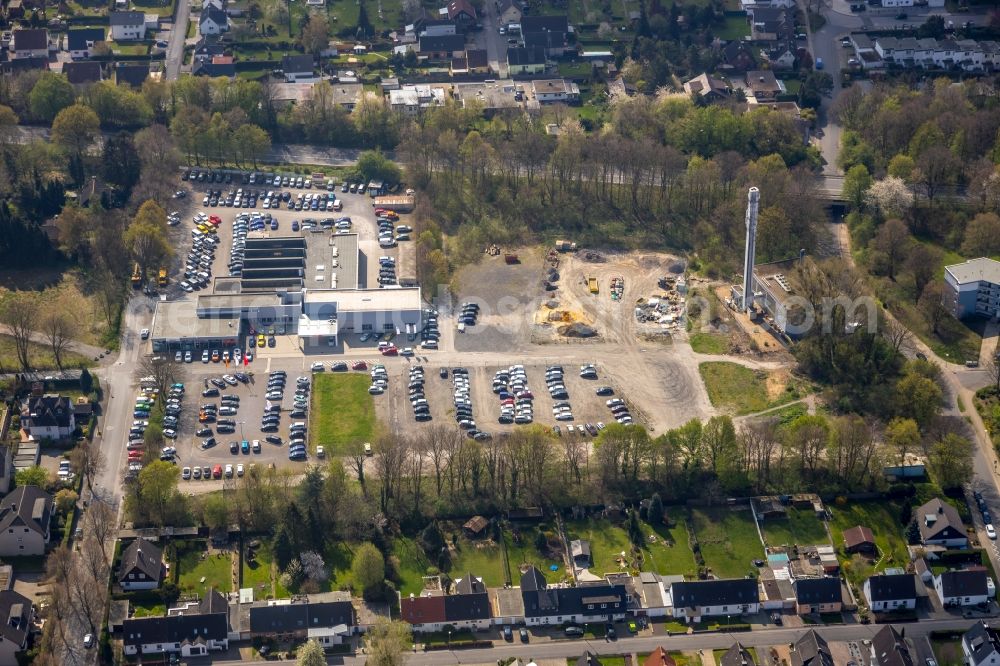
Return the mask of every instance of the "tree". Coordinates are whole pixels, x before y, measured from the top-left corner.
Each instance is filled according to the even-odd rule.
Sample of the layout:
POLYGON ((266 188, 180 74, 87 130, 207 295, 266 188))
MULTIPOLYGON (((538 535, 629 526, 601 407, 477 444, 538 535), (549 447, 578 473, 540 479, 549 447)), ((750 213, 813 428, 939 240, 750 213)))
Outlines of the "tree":
POLYGON ((896 413, 902 416, 913 420, 922 428, 926 428, 941 409, 942 393, 937 383, 933 380, 914 372, 908 372, 896 383, 896 413))
POLYGON ((918 301, 925 286, 932 281, 937 272, 942 253, 940 249, 935 246, 919 243, 913 243, 905 263, 912 277, 914 286, 914 304, 918 301))
POLYGON ((33 118, 50 124, 56 117, 59 112, 73 104, 76 98, 76 93, 72 85, 65 76, 52 72, 43 72, 33 87, 29 96, 29 105, 33 118))
POLYGON ((943 300, 946 292, 943 284, 940 280, 935 280, 926 285, 917 303, 918 308, 923 316, 931 326, 932 332, 937 336, 940 332, 940 325, 949 315, 948 310, 944 307, 943 300))
POLYGON ((71 451, 69 455, 74 467, 83 477, 86 482, 89 490, 93 491, 93 481, 106 469, 106 458, 99 448, 91 442, 85 441, 71 451))
POLYGON ((875 182, 869 187, 866 198, 867 205, 877 211, 883 218, 898 217, 910 209, 913 204, 913 195, 902 179, 894 176, 890 176, 884 179, 875 182))
POLYGON ((70 343, 73 334, 76 329, 76 325, 71 316, 69 308, 64 307, 64 303, 57 301, 48 305, 43 312, 40 323, 42 332, 48 342, 58 368, 63 369, 62 363, 63 355, 70 343))
POLYGON ((139 472, 136 497, 137 504, 133 509, 139 511, 139 515, 144 516, 153 524, 159 526, 169 525, 173 516, 178 515, 178 506, 181 502, 177 488, 180 472, 175 464, 165 461, 154 461, 139 472))
POLYGON ((99 119, 92 109, 82 104, 78 103, 60 110, 52 124, 51 134, 53 141, 60 145, 74 156, 80 158, 92 143, 99 129, 99 119))
POLYGON ((654 493, 651 498, 648 508, 647 517, 649 523, 655 527, 664 524, 664 506, 659 493, 654 493))
POLYGON ((954 182, 961 169, 961 163, 949 149, 942 145, 933 145, 923 152, 915 161, 919 171, 919 176, 918 180, 923 186, 928 199, 932 202, 941 188, 954 182))
POLYGON ((973 478, 973 458, 974 446, 971 441, 954 433, 948 433, 943 438, 932 445, 928 460, 931 474, 942 489, 960 488, 973 478))
POLYGON ((358 24, 357 22, 356 37, 359 39, 364 39, 373 34, 374 30, 369 18, 365 4, 361 2, 359 9, 358 24))
POLYGON ((166 213, 155 201, 150 200, 142 204, 132 222, 126 231, 123 240, 139 264, 143 273, 159 264, 173 252, 167 236, 166 213))
POLYGON ((330 574, 321 555, 315 551, 305 551, 300 556, 300 561, 304 575, 310 580, 320 584, 329 578, 330 574))
POLYGON ((73 510, 79 498, 78 494, 70 488, 63 488, 56 493, 54 497, 54 503, 57 510, 62 513, 67 513, 73 510))
MULTIPOLYGON (((122 132, 105 140, 101 162, 104 180, 122 188, 127 196, 139 181, 142 169, 141 161, 131 134, 127 132, 122 132)), ((165 168, 162 164, 155 168, 165 168)))
POLYGON ((30 355, 31 338, 36 328, 38 319, 38 309, 35 297, 27 292, 19 291, 10 294, 0 308, 0 322, 8 328, 10 334, 13 339, 17 356, 23 370, 27 372, 31 368, 30 355))
POLYGON ((380 618, 366 634, 368 658, 366 662, 369 666, 402 666, 404 659, 402 654, 412 646, 412 635, 410 626, 406 623, 401 621, 391 621, 380 618))
POLYGON ((224 496, 220 494, 213 493, 205 496, 202 505, 202 519, 205 524, 210 530, 215 531, 226 528, 229 524, 229 508, 228 503, 224 496))
POLYGON ((40 466, 32 466, 17 471, 15 475, 15 482, 16 486, 27 486, 32 485, 44 488, 48 485, 50 476, 48 470, 40 466))
POLYGON ((317 640, 311 639, 298 648, 296 653, 297 661, 297 666, 326 666, 327 662, 325 653, 323 648, 317 640))
POLYGON ((385 578, 385 565, 383 555, 373 544, 367 542, 360 545, 355 552, 352 561, 352 573, 354 581, 363 591, 381 585, 385 578))
POLYGON ((963 255, 972 257, 1000 255, 1000 216, 993 212, 985 212, 977 215, 967 224, 961 248, 963 255))
POLYGON ((859 209, 865 202, 867 193, 872 184, 872 179, 866 167, 862 164, 856 164, 849 169, 844 178, 843 193, 846 199, 855 209, 859 209))
POLYGON ((265 156, 272 146, 269 134, 257 125, 246 124, 239 127, 233 134, 233 144, 238 147, 241 159, 251 161, 256 169, 257 160, 265 156))
POLYGON ((82 368, 80 379, 80 389, 82 393, 89 394, 93 387, 93 379, 87 368, 82 368))
POLYGON ((905 465, 906 454, 916 450, 920 443, 921 439, 917 422, 909 418, 895 418, 887 426, 885 435, 887 444, 899 452, 900 465, 905 465))
POLYGON ((898 178, 905 182, 909 182, 915 172, 916 166, 912 157, 903 153, 900 153, 893 157, 888 164, 887 171, 888 175, 894 177, 898 178))
POLYGON ((327 48, 329 41, 329 23, 325 12, 314 12, 310 16, 299 37, 299 42, 306 52, 317 58, 322 50, 327 48))
POLYGON ((908 254, 912 241, 908 228, 901 220, 893 218, 887 221, 881 226, 872 242, 872 247, 877 253, 878 259, 883 266, 889 279, 895 281, 896 273, 908 254))
POLYGON ((171 385, 177 381, 179 366, 170 358, 165 355, 160 356, 146 356, 141 359, 137 377, 152 377, 154 385, 161 400, 165 400, 171 385))

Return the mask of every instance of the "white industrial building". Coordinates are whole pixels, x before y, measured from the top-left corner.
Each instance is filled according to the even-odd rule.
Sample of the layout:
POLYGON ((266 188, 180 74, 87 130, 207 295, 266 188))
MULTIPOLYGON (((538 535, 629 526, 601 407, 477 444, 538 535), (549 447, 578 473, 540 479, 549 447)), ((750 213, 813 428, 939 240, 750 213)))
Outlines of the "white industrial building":
POLYGON ((357 234, 336 234, 318 230, 292 237, 247 238, 242 276, 215 278, 213 293, 176 301, 158 302, 151 333, 153 351, 197 350, 238 346, 251 331, 297 336, 300 350, 328 352, 341 345, 341 333, 416 333, 422 325, 422 301, 419 287, 367 288, 361 285, 358 272, 361 260, 357 234))

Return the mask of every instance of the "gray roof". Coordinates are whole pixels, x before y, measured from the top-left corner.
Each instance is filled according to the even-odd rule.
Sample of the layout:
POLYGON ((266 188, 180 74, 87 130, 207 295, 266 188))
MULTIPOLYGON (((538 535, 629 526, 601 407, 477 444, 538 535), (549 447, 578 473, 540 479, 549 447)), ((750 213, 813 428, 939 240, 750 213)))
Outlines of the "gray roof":
POLYGON ((979 666, 980 664, 995 663, 990 660, 995 656, 1000 656, 1000 633, 988 626, 985 620, 975 624, 963 635, 962 640, 971 659, 971 666, 979 666))
POLYGON ((671 595, 675 608, 688 608, 706 606, 755 604, 759 602, 759 593, 757 583, 754 579, 728 579, 678 582, 671 585, 671 595))
POLYGON ((795 642, 794 650, 791 654, 792 666, 835 666, 829 647, 825 640, 817 634, 815 630, 810 629, 795 642))
POLYGON ((878 666, 914 666, 915 662, 904 639, 895 629, 892 625, 886 625, 876 633, 872 640, 872 651, 877 659, 878 666))
POLYGON ((982 281, 1000 284, 1000 262, 986 257, 967 260, 962 263, 946 266, 945 269, 960 285, 982 281))
POLYGON ((48 34, 46 29, 20 29, 13 32, 14 51, 29 50, 38 50, 47 48, 48 44, 48 34))
POLYGON ((460 595, 464 595, 486 593, 486 587, 481 578, 469 572, 464 575, 455 581, 455 586, 456 594, 460 595))
POLYGON ((304 632, 311 628, 330 628, 342 624, 351 627, 356 625, 355 614, 351 601, 332 601, 330 602, 314 602, 256 606, 252 607, 249 612, 250 630, 252 634, 277 634, 297 632, 304 632))
POLYGON ((28 399, 26 410, 27 420, 22 414, 22 420, 26 420, 30 423, 29 427, 51 427, 68 428, 70 424, 74 411, 69 397, 56 395, 45 395, 41 396, 33 396, 28 399))
POLYGON ((218 25, 220 26, 224 26, 228 24, 228 17, 226 13, 213 5, 210 5, 202 10, 199 20, 200 24, 210 19, 218 25))
POLYGON ((110 25, 114 26, 119 25, 119 26, 142 25, 146 22, 144 13, 136 11, 115 11, 109 13, 110 25))
POLYGON ((825 577, 821 578, 809 578, 799 579, 794 582, 794 587, 797 600, 801 604, 815 604, 838 603, 842 602, 841 582, 839 577, 825 577))
POLYGON ((886 575, 878 575, 869 577, 867 582, 870 589, 871 601, 888 601, 916 599, 915 577, 911 574, 888 574, 886 575))
POLYGON ((129 574, 137 571, 143 573, 151 580, 159 581, 163 569, 162 552, 160 548, 143 538, 139 538, 134 541, 123 551, 118 578, 119 582, 127 581, 129 574))
POLYGON ((312 73, 314 68, 314 58, 310 55, 285 55, 282 60, 282 70, 285 74, 292 73, 298 73, 307 72, 312 73))
POLYGON ((945 597, 968 596, 984 596, 988 594, 987 575, 985 569, 973 569, 967 570, 946 571, 940 574, 942 593, 945 597))
POLYGON ((719 658, 719 666, 756 666, 756 662, 752 654, 737 641, 719 658))
POLYGON ((921 539, 925 542, 930 540, 966 538, 965 527, 956 508, 950 504, 938 498, 934 498, 914 511, 918 524, 921 539))
POLYGON ((12 590, 2 590, 0 594, 0 617, 4 620, 0 625, 0 636, 6 641, 10 641, 16 646, 20 647, 24 646, 30 630, 30 623, 32 615, 32 602, 27 598, 12 590))
POLYGON ((5 531, 13 527, 26 527, 43 535, 47 534, 52 508, 52 497, 38 486, 29 485, 19 487, 0 500, 0 532, 5 531))

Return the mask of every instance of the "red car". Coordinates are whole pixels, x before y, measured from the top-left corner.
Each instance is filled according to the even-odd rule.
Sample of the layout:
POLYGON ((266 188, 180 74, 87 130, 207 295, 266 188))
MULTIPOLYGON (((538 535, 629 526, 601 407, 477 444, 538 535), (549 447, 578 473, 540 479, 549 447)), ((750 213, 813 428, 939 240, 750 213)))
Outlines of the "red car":
POLYGON ((216 464, 212 470, 212 475, 214 479, 218 479, 222 477, 222 472, 223 472, 221 464, 216 464))
POLYGON ((394 356, 398 355, 398 350, 395 346, 391 346, 385 348, 381 350, 382 354, 386 356, 394 356))
POLYGON ((367 370, 367 365, 365 361, 357 361, 351 365, 352 370, 367 370))

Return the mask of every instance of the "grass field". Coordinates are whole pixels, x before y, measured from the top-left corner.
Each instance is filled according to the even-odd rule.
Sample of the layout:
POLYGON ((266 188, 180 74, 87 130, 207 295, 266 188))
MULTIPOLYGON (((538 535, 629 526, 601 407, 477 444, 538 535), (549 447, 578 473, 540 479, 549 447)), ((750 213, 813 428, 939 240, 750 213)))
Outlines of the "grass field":
POLYGON ((830 505, 829 509, 833 517, 829 524, 834 545, 841 557, 847 577, 853 582, 858 583, 872 574, 892 566, 902 566, 908 562, 906 543, 903 533, 904 528, 898 521, 899 507, 894 502, 852 502, 844 506, 830 505), (843 553, 843 531, 858 525, 869 527, 873 532, 876 544, 882 557, 876 566, 871 566, 860 556, 846 558, 843 553))
POLYGON ((739 40, 751 34, 750 27, 745 16, 727 16, 724 25, 713 29, 713 34, 723 40, 739 40))
MULTIPOLYGON (((600 655, 600 663, 604 666, 626 666, 625 656, 610 656, 600 655)), ((576 666, 579 662, 580 657, 571 657, 566 659, 567 666, 576 666)))
POLYGON ((209 589, 214 588, 223 593, 232 591, 232 562, 228 555, 207 555, 207 551, 192 546, 183 550, 178 549, 178 561, 173 565, 179 567, 178 585, 182 592, 204 595, 209 589), (200 581, 204 576, 205 582, 200 581))
POLYGON ((133 612, 133 617, 137 618, 148 617, 156 617, 166 615, 166 605, 162 603, 148 603, 131 601, 130 605, 133 612))
POLYGON ((646 565, 644 569, 664 575, 683 575, 694 578, 697 573, 697 565, 690 544, 690 538, 683 520, 683 512, 679 510, 668 510, 673 525, 669 528, 662 526, 653 527, 647 523, 642 523, 644 533, 655 533, 657 537, 657 542, 646 542, 646 565))
POLYGON ((251 566, 246 557, 244 557, 242 571, 243 581, 242 586, 254 589, 255 598, 279 598, 287 596, 287 592, 283 587, 278 579, 280 574, 273 565, 273 556, 270 543, 265 541, 260 547, 256 549, 254 562, 251 566))
POLYGON ((149 14, 156 14, 161 17, 168 17, 173 15, 174 11, 174 4, 173 0, 168 0, 164 2, 160 0, 132 0, 133 9, 149 14))
POLYGON ((780 391, 773 398, 769 397, 769 374, 764 371, 755 371, 738 364, 730 362, 707 362, 699 364, 699 369, 711 402, 713 406, 730 410, 738 414, 750 414, 783 404, 799 397, 795 390, 780 391))
POLYGON ((701 552, 706 564, 716 576, 723 578, 737 578, 757 571, 752 560, 764 558, 764 552, 750 510, 732 510, 724 508, 700 508, 692 510, 692 520, 701 552))
MULTIPOLYGON (((34 370, 47 370, 56 369, 55 360, 48 345, 31 342, 29 346, 29 359, 34 370)), ((6 372, 20 370, 20 366, 13 337, 0 333, 0 366, 6 372)), ((92 359, 73 352, 62 352, 62 364, 64 368, 92 367, 94 364, 92 359)))
POLYGON ((373 439, 375 428, 375 413, 373 397, 368 394, 369 378, 364 374, 325 374, 317 373, 313 375, 312 424, 310 431, 310 450, 315 451, 315 445, 323 445, 328 455, 340 455, 346 452, 347 446, 352 443, 369 441, 373 439))
POLYGON ((761 525, 764 536, 769 546, 790 545, 820 545, 829 543, 829 538, 823 524, 812 511, 800 510, 790 507, 788 511, 788 517, 784 519, 778 519, 762 520, 761 525))
POLYGON ((932 638, 930 641, 938 666, 963 666, 965 662, 960 638, 951 640, 932 638))
POLYGON ((717 333, 705 332, 697 332, 691 334, 689 340, 694 352, 706 354, 724 354, 728 352, 729 348, 729 341, 728 337, 717 333))
POLYGON ((471 541, 461 536, 457 539, 458 547, 452 554, 450 575, 454 578, 464 576, 468 571, 482 578, 488 587, 501 587, 506 584, 506 579, 501 546, 491 540, 479 542, 471 541))
POLYGON ((581 539, 589 540, 593 565, 590 570, 597 575, 627 571, 634 568, 631 556, 632 547, 625 530, 605 519, 590 519, 575 521, 567 521, 565 527, 568 540, 581 539), (618 559, 622 552, 626 552, 628 563, 626 568, 619 564, 618 559))
POLYGON ((534 546, 536 536, 539 530, 544 531, 550 535, 550 542, 554 540, 554 526, 545 523, 535 526, 520 526, 514 530, 505 528, 503 536, 506 544, 511 579, 516 586, 521 576, 521 566, 533 565, 541 571, 549 582, 560 582, 567 574, 562 557, 557 560, 541 554, 534 546), (553 565, 557 567, 556 571, 550 570, 553 565))

